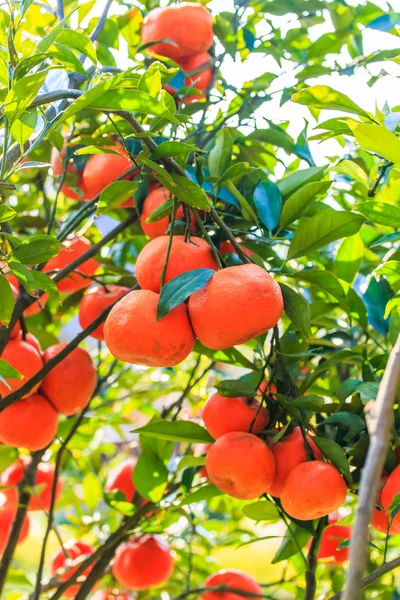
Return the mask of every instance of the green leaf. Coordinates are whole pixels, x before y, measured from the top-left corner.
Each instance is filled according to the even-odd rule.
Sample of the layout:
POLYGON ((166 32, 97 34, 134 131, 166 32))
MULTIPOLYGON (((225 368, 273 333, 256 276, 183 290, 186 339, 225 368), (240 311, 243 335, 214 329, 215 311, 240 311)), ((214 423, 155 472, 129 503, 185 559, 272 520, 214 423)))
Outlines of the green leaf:
POLYGON ((8 93, 4 102, 4 110, 10 124, 12 125, 16 119, 20 117, 38 93, 48 73, 48 69, 23 77, 15 84, 8 93))
POLYGON ((331 439, 319 436, 313 436, 313 440, 318 447, 327 459, 331 461, 334 466, 341 472, 349 486, 353 486, 352 478, 345 452, 342 447, 331 439))
POLYGON ((161 75, 159 67, 160 63, 155 62, 141 75, 138 85, 138 89, 147 93, 156 99, 160 93, 162 88, 161 79, 161 75))
POLYGON ((279 513, 276 507, 272 502, 268 501, 262 500, 243 506, 242 510, 245 516, 253 520, 258 521, 274 521, 280 519, 279 513))
POLYGON ((32 270, 31 273, 35 284, 35 288, 45 292, 49 297, 54 299, 58 301, 60 297, 59 291, 55 282, 46 274, 36 270, 32 270))
POLYGON ((168 470, 159 456, 146 444, 142 445, 140 456, 134 470, 134 483, 138 492, 142 497, 154 502, 159 502, 163 496, 168 480, 168 470))
POLYGON ((391 204, 383 202, 365 202, 356 205, 356 210, 362 214, 374 223, 395 228, 400 228, 400 208, 391 204))
POLYGON ((257 170, 250 166, 249 162, 236 162, 230 167, 228 169, 218 182, 220 185, 226 181, 234 181, 247 175, 257 170))
POLYGON ((171 157, 182 155, 187 155, 192 152, 204 152, 195 146, 184 142, 176 141, 167 141, 158 145, 156 149, 152 153, 150 157, 153 160, 157 160, 162 158, 171 157))
POLYGON ((301 294, 295 291, 287 285, 279 283, 284 301, 284 309, 286 314, 296 328, 307 338, 309 338, 311 333, 310 314, 310 309, 308 304, 301 294))
POLYGON ((319 181, 323 173, 326 169, 326 165, 321 167, 311 167, 303 170, 299 170, 289 175, 278 183, 282 196, 286 198, 310 182, 319 181))
POLYGON ((284 204, 280 219, 280 227, 283 228, 297 220, 313 203, 318 196, 325 194, 331 185, 331 181, 325 181, 321 182, 313 182, 307 183, 291 195, 284 204))
POLYGON ((5 360, 0 358, 0 377, 5 378, 3 379, 10 378, 15 378, 20 380, 24 379, 24 376, 16 369, 6 361, 5 360))
POLYGON ((399 241, 400 239, 400 232, 397 232, 383 236, 377 240, 372 243, 368 248, 372 248, 389 242, 399 241))
MULTIPOLYGON (((147 93, 139 90, 125 89, 121 89, 117 88, 106 92, 88 103, 91 108, 102 110, 118 111, 123 110, 142 113, 147 115, 149 114, 162 117, 174 124, 180 125, 180 121, 159 101, 151 96, 147 93)), ((79 99, 82 100, 83 96, 79 99)))
POLYGON ((211 485, 207 485, 187 495, 181 503, 180 506, 183 506, 196 503, 202 501, 206 500, 206 501, 218 496, 225 494, 216 487, 217 486, 211 485))
POLYGON ((55 237, 44 235, 36 235, 23 241, 13 252, 13 256, 23 264, 37 264, 48 261, 51 258, 55 256, 59 253, 60 242, 55 237))
POLYGON ((233 147, 233 141, 232 136, 228 128, 224 127, 217 133, 215 144, 208 156, 208 164, 210 173, 212 177, 221 178, 230 166, 233 147))
POLYGON ((22 18, 24 16, 28 9, 34 1, 35 0, 22 0, 20 8, 20 13, 22 18))
POLYGON ((8 325, 11 319, 14 307, 14 297, 11 286, 4 275, 0 273, 0 323, 3 325, 8 325))
POLYGON ((342 411, 334 414, 330 416, 326 419, 324 421, 325 424, 330 424, 339 425, 348 429, 348 433, 344 439, 349 440, 354 437, 358 436, 360 433, 366 429, 366 425, 365 421, 361 417, 356 414, 348 412, 342 411))
POLYGON ((101 500, 103 494, 102 490, 102 486, 98 477, 94 473, 88 472, 85 476, 83 480, 83 500, 90 510, 94 511, 98 505, 99 501, 101 500))
POLYGON ((292 100, 297 103, 308 106, 320 109, 326 109, 343 111, 369 118, 369 114, 356 104, 347 96, 325 85, 317 85, 305 89, 293 95, 292 100))
POLYGON ((271 233, 274 230, 279 221, 282 207, 282 196, 279 188, 275 183, 268 181, 261 181, 255 188, 253 196, 254 203, 258 214, 262 222, 271 233))
POLYGON ((303 270, 293 273, 293 278, 300 279, 318 287, 325 292, 328 293, 338 300, 343 309, 347 311, 347 299, 345 291, 341 283, 334 274, 326 270, 308 269, 303 269, 303 270))
POLYGON ((123 181, 116 181, 107 186, 101 193, 98 204, 97 213, 99 214, 103 214, 114 208, 118 207, 132 196, 137 190, 138 186, 138 182, 127 181, 121 180, 123 181))
POLYGON ((206 456, 202 456, 198 457, 192 456, 186 455, 188 456, 185 456, 179 461, 178 470, 187 469, 185 468, 204 466, 206 460, 206 456))
POLYGON ((250 221, 254 222, 254 224, 258 225, 258 218, 250 204, 231 181, 226 181, 224 186, 235 198, 239 203, 241 207, 244 218, 250 221))
POLYGON ((173 309, 185 301, 190 295, 204 287, 215 273, 214 269, 200 268, 183 273, 171 280, 162 287, 157 307, 157 320, 161 320, 165 316, 173 309))
POLYGON ((0 205, 0 223, 6 222, 13 219, 16 215, 16 211, 12 208, 6 205, 0 205))
POLYGON ((19 281, 29 293, 33 292, 35 288, 34 280, 32 275, 32 271, 18 261, 12 257, 8 262, 8 266, 13 274, 17 277, 19 281))
POLYGON ((78 73, 83 75, 87 80, 88 74, 75 54, 67 46, 57 43, 53 43, 50 48, 50 51, 54 59, 58 61, 71 70, 78 73))
POLYGON ((92 145, 80 148, 73 153, 78 156, 82 155, 105 154, 109 154, 125 156, 123 151, 120 152, 109 147, 103 146, 97 146, 92 145))
POLYGON ((351 284, 355 278, 359 270, 364 254, 364 244, 360 235, 361 234, 356 234, 343 240, 337 252, 335 263, 335 270, 338 277, 339 278, 351 284))
POLYGON ((354 391, 359 394, 361 398, 365 403, 371 400, 376 400, 379 388, 379 382, 369 381, 368 382, 364 382, 357 386, 354 391))
POLYGON ((222 350, 213 350, 208 348, 203 345, 197 340, 194 348, 193 352, 209 357, 213 361, 226 363, 235 366, 240 366, 246 368, 246 369, 257 370, 257 367, 246 358, 240 351, 235 348, 230 348, 222 350))
POLYGON ((165 440, 186 442, 189 443, 212 443, 215 441, 204 428, 197 424, 189 421, 180 420, 175 422, 165 421, 159 421, 151 422, 141 428, 134 430, 134 433, 165 440))
POLYGON ((272 561, 272 565, 284 560, 285 560, 298 553, 305 547, 311 536, 311 534, 304 528, 292 523, 287 530, 280 546, 275 556, 272 561))
POLYGON ((60 32, 57 37, 57 41, 83 54, 90 59, 95 66, 97 65, 97 58, 96 51, 90 39, 85 35, 71 28, 67 29, 63 28, 60 32))
POLYGON ((178 199, 192 207, 206 211, 210 210, 210 203, 203 189, 193 181, 191 179, 175 174, 170 174, 176 186, 171 187, 167 186, 170 190, 178 199))
POLYGON ((325 402, 323 397, 313 394, 304 395, 288 402, 288 406, 293 406, 300 409, 305 410, 311 410, 314 412, 322 412, 325 402))
POLYGON ((400 493, 397 493, 394 497, 389 507, 389 511, 391 515, 392 520, 400 510, 400 493))
MULTIPOLYGON (((172 214, 174 203, 172 196, 166 200, 153 211, 146 220, 146 223, 152 223, 172 214)), ((182 204, 178 203, 177 208, 182 204)))
POLYGON ((296 258, 303 256, 332 242, 347 236, 353 235, 358 232, 364 220, 363 216, 347 211, 336 211, 329 208, 318 213, 301 224, 292 240, 288 254, 288 259, 296 258))
POLYGON ((145 157, 142 152, 141 154, 137 156, 137 162, 142 162, 156 173, 158 180, 166 187, 174 193, 177 186, 171 176, 166 169, 157 163, 145 157))
MULTIPOLYGON (((247 398, 253 398, 256 394, 256 390, 254 385, 247 381, 240 379, 235 380, 222 380, 216 387, 218 391, 222 396, 229 397, 234 397, 243 396, 247 398)), ((259 378, 258 374, 257 376, 258 380, 259 378)))
POLYGON ((11 127, 11 133, 14 140, 21 146, 28 140, 35 129, 37 121, 37 108, 32 108, 28 109, 17 118, 13 123, 11 127))
POLYGON ((351 127, 353 133, 360 146, 366 150, 377 154, 396 164, 400 164, 400 141, 397 136, 384 127, 377 125, 358 125, 351 127))
POLYGON ((58 22, 48 34, 43 37, 36 47, 35 52, 46 52, 56 39, 60 32, 62 31, 72 15, 79 7, 77 6, 67 15, 62 20, 58 22))

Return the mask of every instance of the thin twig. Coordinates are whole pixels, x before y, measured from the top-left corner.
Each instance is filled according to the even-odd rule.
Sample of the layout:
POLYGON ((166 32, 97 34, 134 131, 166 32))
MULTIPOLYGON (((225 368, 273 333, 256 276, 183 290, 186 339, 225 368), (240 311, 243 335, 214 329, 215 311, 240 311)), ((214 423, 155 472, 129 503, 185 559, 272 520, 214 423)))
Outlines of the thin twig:
POLYGON ((377 398, 370 412, 371 419, 368 425, 370 436, 370 442, 364 467, 362 472, 356 521, 353 529, 350 546, 350 560, 343 600, 356 600, 362 597, 362 578, 366 565, 366 560, 368 536, 368 529, 378 494, 381 475, 387 455, 393 421, 393 406, 400 381, 400 334, 391 353, 380 384, 377 398))
MULTIPOLYGON (((400 557, 399 557, 389 562, 385 563, 362 580, 360 586, 362 590, 363 590, 386 574, 399 567, 400 567, 400 557)), ((343 591, 337 593, 333 596, 327 600, 341 600, 343 595, 343 591)))
POLYGON ((112 4, 113 0, 107 0, 106 4, 101 15, 99 20, 95 28, 90 36, 90 39, 93 43, 98 38, 100 34, 103 30, 106 22, 109 10, 112 4))

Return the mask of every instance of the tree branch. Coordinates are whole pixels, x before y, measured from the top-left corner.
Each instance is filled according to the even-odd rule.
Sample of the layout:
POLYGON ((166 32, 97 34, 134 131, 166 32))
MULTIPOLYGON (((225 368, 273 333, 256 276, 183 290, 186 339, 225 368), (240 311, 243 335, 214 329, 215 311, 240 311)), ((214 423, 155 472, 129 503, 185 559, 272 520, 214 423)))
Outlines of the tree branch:
POLYGON ((230 586, 219 585, 221 586, 195 588, 187 591, 174 598, 174 600, 183 600, 188 597, 194 595, 198 595, 207 593, 211 592, 215 592, 228 593, 235 594, 244 598, 263 599, 270 599, 272 596, 261 594, 262 595, 255 593, 246 591, 242 589, 229 587, 230 586))
POLYGON ((31 461, 24 471, 23 480, 17 485, 18 493, 18 508, 12 526, 8 541, 0 562, 0 596, 1 596, 6 580, 7 575, 19 538, 27 513, 28 506, 31 495, 28 487, 31 488, 35 486, 36 471, 46 449, 42 449, 34 454, 31 461))
POLYGON ((323 518, 319 520, 315 534, 312 539, 308 556, 308 568, 305 575, 306 583, 306 588, 304 598, 304 600, 314 600, 316 592, 316 583, 317 585, 316 577, 317 559, 317 555, 323 531, 327 520, 323 518))
POLYGON ((368 424, 370 436, 370 443, 365 464, 362 472, 356 521, 353 529, 350 546, 350 560, 343 600, 356 600, 362 597, 362 577, 365 569, 368 537, 368 529, 378 494, 381 475, 387 455, 393 421, 393 406, 400 381, 400 334, 391 353, 381 382, 376 400, 371 411, 371 420, 368 424))
POLYGON ((90 36, 90 40, 93 42, 97 39, 102 31, 103 31, 110 7, 111 7, 113 0, 107 0, 106 4, 98 22, 95 28, 90 36))
MULTIPOLYGON (((385 563, 380 567, 371 573, 361 581, 361 589, 363 590, 380 578, 391 571, 399 567, 400 567, 400 557, 399 557, 389 562, 385 563)), ((343 595, 343 591, 337 593, 333 596, 327 600, 341 600, 343 595)))

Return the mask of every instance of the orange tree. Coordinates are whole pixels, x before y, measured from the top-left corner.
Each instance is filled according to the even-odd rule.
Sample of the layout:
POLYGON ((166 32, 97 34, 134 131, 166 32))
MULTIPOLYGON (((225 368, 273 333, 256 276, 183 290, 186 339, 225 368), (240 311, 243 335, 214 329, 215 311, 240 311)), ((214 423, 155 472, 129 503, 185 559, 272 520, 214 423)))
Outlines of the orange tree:
POLYGON ((352 6, 342 1, 309 0, 212 2, 172 3, 162 8, 153 0, 128 5, 121 0, 101 2, 8 0, 0 8, 0 124, 1 128, 0 203, 0 396, 0 594, 9 600, 69 598, 191 600, 355 598, 395 598, 400 481, 397 395, 400 376, 400 290, 399 114, 395 98, 369 112, 346 95, 317 81, 334 73, 346 77, 368 76, 370 88, 397 61, 400 50, 363 51, 364 36, 378 30, 391 36, 400 17, 371 3, 352 6), (258 58, 274 66, 239 86, 231 82, 232 64, 252 64, 258 58), (245 558, 258 543, 278 538, 274 556, 266 556, 256 578, 245 558), (240 548, 244 570, 219 570, 218 549, 240 548), (291 123, 269 117, 279 101, 282 115, 303 114, 312 122, 294 138, 291 123), (327 162, 310 141, 332 139, 339 143, 327 162), (369 67, 381 64, 380 75, 371 75, 369 67))

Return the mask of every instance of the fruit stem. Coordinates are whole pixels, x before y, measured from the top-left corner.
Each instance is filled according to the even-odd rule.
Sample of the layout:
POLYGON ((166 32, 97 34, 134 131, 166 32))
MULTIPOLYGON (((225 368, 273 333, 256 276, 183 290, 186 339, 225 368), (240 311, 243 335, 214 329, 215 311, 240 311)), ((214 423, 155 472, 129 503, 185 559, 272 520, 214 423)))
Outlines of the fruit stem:
POLYGON ((219 269, 222 269, 223 267, 222 261, 218 251, 209 234, 201 218, 198 214, 197 211, 192 211, 195 216, 197 222, 205 238, 209 244, 210 246, 215 259, 218 265, 219 269))
POLYGON ((176 196, 173 196, 173 207, 170 225, 169 239, 166 254, 162 271, 160 276, 161 286, 161 290, 164 285, 164 282, 167 268, 170 254, 172 247, 174 228, 175 221, 176 217, 177 205, 177 200, 176 196))

